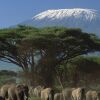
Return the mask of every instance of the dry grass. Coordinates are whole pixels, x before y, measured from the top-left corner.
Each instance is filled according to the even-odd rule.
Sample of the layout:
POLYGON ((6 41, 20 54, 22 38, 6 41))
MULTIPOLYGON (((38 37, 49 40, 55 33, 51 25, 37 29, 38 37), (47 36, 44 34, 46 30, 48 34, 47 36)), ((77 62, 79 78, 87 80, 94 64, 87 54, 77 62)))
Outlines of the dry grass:
POLYGON ((29 100, 41 100, 41 99, 36 97, 33 97, 29 98, 29 100))

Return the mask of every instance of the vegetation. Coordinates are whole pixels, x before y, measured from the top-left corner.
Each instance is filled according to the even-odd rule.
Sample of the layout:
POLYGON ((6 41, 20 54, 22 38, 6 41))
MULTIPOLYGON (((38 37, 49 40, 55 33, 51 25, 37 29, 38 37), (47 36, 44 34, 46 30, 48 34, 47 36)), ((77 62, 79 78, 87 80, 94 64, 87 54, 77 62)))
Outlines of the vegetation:
POLYGON ((5 75, 5 74, 8 75, 13 76, 17 76, 17 73, 13 71, 7 70, 0 70, 0 76, 5 75))
MULTIPOLYGON (((24 76, 30 81, 30 85, 42 84, 45 85, 49 86, 53 85, 55 81, 59 83, 62 87, 70 80, 74 81, 73 84, 73 85, 77 85, 77 78, 72 76, 80 75, 76 73, 79 68, 75 66, 81 65, 84 62, 80 61, 78 62, 74 60, 81 55, 84 55, 91 52, 100 51, 100 39, 98 39, 95 35, 83 32, 79 29, 70 29, 62 27, 57 27, 37 28, 22 26, 18 26, 17 28, 5 29, 0 30, 0 60, 6 62, 15 64, 22 68, 24 72, 24 76), (72 68, 70 67, 72 64, 72 68)), ((88 60, 85 61, 89 62, 88 60)), ((83 71, 84 67, 82 70, 83 71)))
MULTIPOLYGON (((82 56, 80 56, 75 58, 67 64, 67 85, 76 86, 85 86, 89 87, 100 84, 100 78, 99 80, 100 74, 100 63, 97 62, 100 61, 100 58, 98 57, 92 57, 84 56, 86 57, 82 56)), ((66 81, 65 84, 66 86, 66 81)))
POLYGON ((41 99, 36 97, 32 97, 28 100, 39 100, 41 99))
POLYGON ((3 70, 1 70, 0 73, 0 86, 4 85, 2 84, 11 83, 16 83, 16 81, 17 73, 13 71, 3 70))

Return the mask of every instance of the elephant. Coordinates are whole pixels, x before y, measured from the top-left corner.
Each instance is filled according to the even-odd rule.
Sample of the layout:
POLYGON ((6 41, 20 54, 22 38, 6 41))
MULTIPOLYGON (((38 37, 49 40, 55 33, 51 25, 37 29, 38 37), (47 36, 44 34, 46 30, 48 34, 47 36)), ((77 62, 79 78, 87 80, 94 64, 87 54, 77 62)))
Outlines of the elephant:
POLYGON ((44 100, 54 100, 54 90, 51 88, 45 88, 47 89, 43 89, 41 92, 41 99, 44 100))
POLYGON ((32 86, 30 87, 29 88, 29 96, 33 96, 34 94, 34 87, 32 86))
POLYGON ((86 99, 85 94, 85 89, 83 88, 77 88, 73 90, 72 93, 72 100, 85 100, 86 99))
POLYGON ((25 100, 25 94, 24 96, 23 86, 22 85, 18 85, 14 86, 14 85, 8 88, 8 99, 11 100, 25 100))
POLYGON ((0 90, 0 93, 1 97, 7 99, 8 97, 8 88, 12 85, 6 84, 2 86, 0 90))
POLYGON ((24 84, 20 85, 22 86, 22 89, 24 93, 26 99, 24 100, 28 100, 29 96, 29 90, 28 85, 24 84))
POLYGON ((63 94, 61 93, 55 93, 54 98, 54 100, 63 100, 63 94))
POLYGON ((100 100, 100 92, 98 92, 94 90, 89 90, 86 94, 86 100, 100 100))
POLYGON ((34 88, 33 93, 34 96, 39 97, 41 96, 41 91, 45 88, 41 86, 38 86, 34 88))
POLYGON ((72 91, 76 88, 66 88, 62 90, 63 98, 65 100, 72 100, 72 91))
MULTIPOLYGON (((24 84, 23 85, 16 85, 16 84, 6 84, 2 86, 0 90, 0 95, 2 98, 7 99, 9 98, 9 95, 12 95, 14 92, 19 92, 19 94, 22 94, 22 93, 24 94, 24 100, 28 100, 28 96, 30 95, 28 93, 29 90, 27 85, 24 85, 24 84), (11 91, 11 93, 8 93, 9 91, 11 91), (21 93, 20 93, 21 90, 21 93), (11 93, 12 93, 12 94, 11 93)), ((17 100, 15 99, 15 100, 17 100)), ((0 100, 1 100, 1 99, 0 100)))
POLYGON ((29 89, 27 85, 21 84, 17 84, 19 85, 10 85, 10 87, 8 89, 8 99, 11 100, 28 100, 29 95, 28 91, 29 93, 29 89))

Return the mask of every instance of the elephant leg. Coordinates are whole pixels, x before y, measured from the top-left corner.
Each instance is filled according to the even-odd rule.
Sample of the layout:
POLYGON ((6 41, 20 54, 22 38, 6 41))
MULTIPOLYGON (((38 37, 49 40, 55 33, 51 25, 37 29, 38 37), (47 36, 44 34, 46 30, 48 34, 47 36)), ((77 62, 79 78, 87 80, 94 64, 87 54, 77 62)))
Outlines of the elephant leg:
POLYGON ((19 95, 17 94, 16 93, 17 100, 21 100, 19 95))

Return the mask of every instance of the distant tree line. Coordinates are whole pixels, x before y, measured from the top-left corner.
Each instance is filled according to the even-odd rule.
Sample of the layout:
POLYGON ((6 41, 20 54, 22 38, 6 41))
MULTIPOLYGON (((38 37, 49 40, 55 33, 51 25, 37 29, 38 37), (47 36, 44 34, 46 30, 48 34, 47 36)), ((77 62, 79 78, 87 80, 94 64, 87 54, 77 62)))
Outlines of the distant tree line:
POLYGON ((12 71, 8 70, 0 70, 0 76, 4 75, 17 76, 17 72, 12 71))

